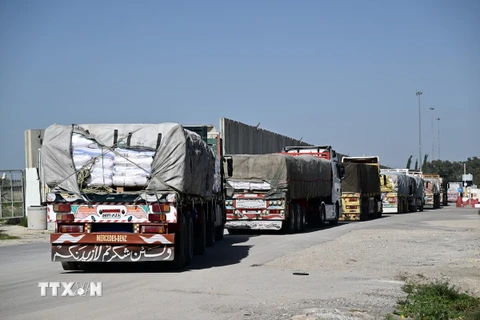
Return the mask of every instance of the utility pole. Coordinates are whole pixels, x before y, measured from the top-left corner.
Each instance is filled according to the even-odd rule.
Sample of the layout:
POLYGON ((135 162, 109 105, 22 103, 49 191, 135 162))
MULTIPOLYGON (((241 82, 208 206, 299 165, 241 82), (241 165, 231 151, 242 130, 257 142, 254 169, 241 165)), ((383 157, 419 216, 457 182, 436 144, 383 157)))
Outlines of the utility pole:
POLYGON ((421 105, 420 98, 423 93, 422 91, 417 91, 416 94, 418 97, 418 104, 419 122, 419 170, 422 171, 422 158, 421 139, 421 105))
POLYGON ((431 160, 432 162, 435 158, 434 157, 434 112, 432 112, 436 109, 433 107, 431 107, 428 109, 432 111, 431 123, 432 133, 432 155, 431 160))
POLYGON ((438 160, 440 160, 440 118, 436 118, 438 126, 438 135, 437 133, 438 141, 438 160))

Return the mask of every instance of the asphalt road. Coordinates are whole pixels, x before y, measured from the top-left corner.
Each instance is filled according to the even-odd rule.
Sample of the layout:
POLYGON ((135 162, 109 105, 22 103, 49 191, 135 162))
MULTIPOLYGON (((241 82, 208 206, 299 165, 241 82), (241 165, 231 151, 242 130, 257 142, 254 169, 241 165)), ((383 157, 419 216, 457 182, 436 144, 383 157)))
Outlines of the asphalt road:
MULTIPOLYGON (((414 229, 425 221, 442 221, 470 219, 475 215, 472 210, 464 210, 452 208, 445 208, 424 212, 389 216, 372 221, 351 223, 309 231, 303 234, 289 235, 266 234, 258 235, 227 235, 203 256, 196 256, 194 261, 186 270, 179 272, 170 272, 166 270, 149 271, 121 268, 106 271, 84 272, 64 272, 59 263, 50 262, 49 245, 44 243, 0 246, 0 318, 5 319, 57 319, 64 317, 71 319, 207 319, 270 319, 281 310, 287 310, 284 316, 288 318, 288 306, 301 304, 310 299, 328 299, 333 300, 359 292, 372 285, 372 279, 357 279, 355 286, 351 285, 352 275, 318 271, 302 275, 293 274, 304 270, 265 267, 263 264, 291 253, 334 240, 352 231, 364 229, 414 229), (49 290, 46 297, 41 297, 38 283, 53 281, 76 282, 102 282, 103 295, 99 297, 52 297, 49 290)), ((400 284, 391 277, 386 277, 373 284, 378 288, 388 290, 398 289, 400 284)))

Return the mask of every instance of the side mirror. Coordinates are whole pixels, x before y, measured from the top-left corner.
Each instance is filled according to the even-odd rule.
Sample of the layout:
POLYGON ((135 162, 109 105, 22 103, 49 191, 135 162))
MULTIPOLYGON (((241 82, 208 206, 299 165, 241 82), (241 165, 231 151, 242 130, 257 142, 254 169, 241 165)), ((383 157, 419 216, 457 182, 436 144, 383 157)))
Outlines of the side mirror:
POLYGON ((226 188, 225 191, 226 197, 231 198, 232 198, 234 193, 234 189, 232 188, 226 188))
POLYGON ((228 177, 232 177, 233 175, 233 160, 232 158, 228 158, 226 159, 227 163, 227 175, 228 177))

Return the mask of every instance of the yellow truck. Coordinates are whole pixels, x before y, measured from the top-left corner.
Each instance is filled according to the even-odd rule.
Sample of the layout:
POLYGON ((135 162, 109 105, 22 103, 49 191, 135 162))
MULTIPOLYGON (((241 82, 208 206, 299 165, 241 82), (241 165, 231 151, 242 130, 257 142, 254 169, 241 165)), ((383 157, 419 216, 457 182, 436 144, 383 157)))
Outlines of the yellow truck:
POLYGON ((384 213, 405 213, 410 212, 414 207, 410 208, 410 204, 414 201, 415 182, 414 178, 401 171, 403 169, 382 169, 381 172, 381 180, 380 178, 383 206, 384 213))
POLYGON ((380 170, 379 158, 376 156, 365 156, 361 157, 344 157, 342 161, 344 165, 345 171, 344 179, 342 181, 342 206, 343 212, 341 220, 346 221, 361 221, 381 217, 383 211, 381 197, 381 193, 379 176, 380 170))

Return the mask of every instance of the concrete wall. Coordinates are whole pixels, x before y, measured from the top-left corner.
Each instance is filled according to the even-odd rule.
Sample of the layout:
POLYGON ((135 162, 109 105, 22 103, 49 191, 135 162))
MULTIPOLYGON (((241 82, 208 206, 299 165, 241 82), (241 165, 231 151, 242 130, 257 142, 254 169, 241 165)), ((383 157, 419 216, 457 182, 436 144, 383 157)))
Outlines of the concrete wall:
POLYGON ((42 144, 43 140, 44 130, 37 129, 25 130, 25 155, 26 159, 25 180, 25 215, 28 216, 28 208, 31 206, 39 206, 41 201, 40 196, 40 182, 37 175, 38 151, 42 144))
POLYGON ((311 145, 311 144, 272 132, 229 119, 225 118, 220 118, 220 130, 223 140, 223 149, 225 154, 259 154, 279 152, 286 146, 311 145))
POLYGON ((26 164, 26 168, 36 168, 38 160, 38 149, 41 148, 42 143, 43 139, 44 130, 38 129, 25 130, 25 146, 26 164))

